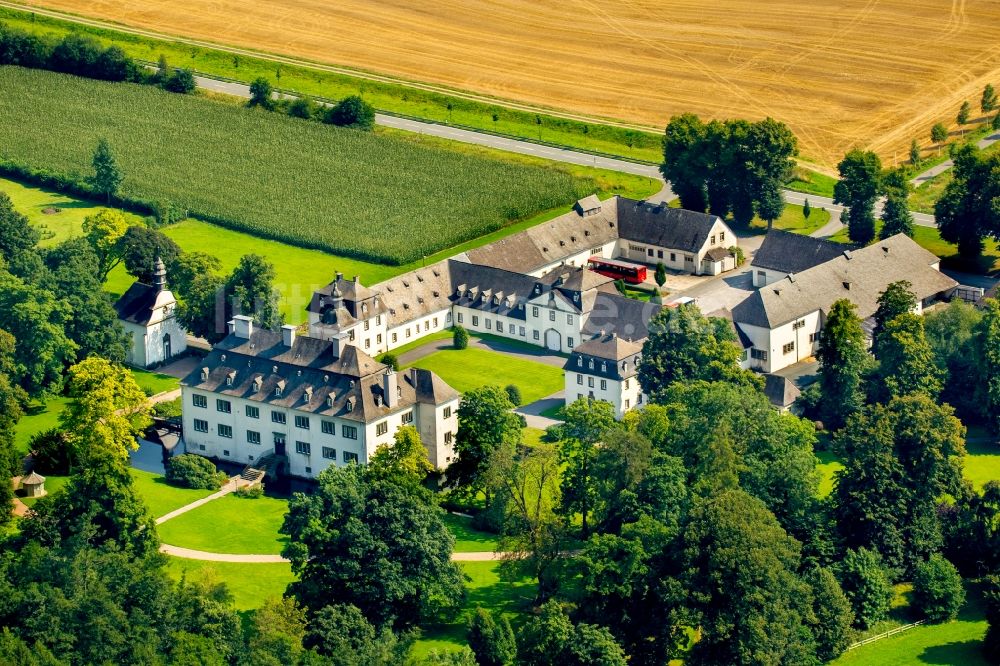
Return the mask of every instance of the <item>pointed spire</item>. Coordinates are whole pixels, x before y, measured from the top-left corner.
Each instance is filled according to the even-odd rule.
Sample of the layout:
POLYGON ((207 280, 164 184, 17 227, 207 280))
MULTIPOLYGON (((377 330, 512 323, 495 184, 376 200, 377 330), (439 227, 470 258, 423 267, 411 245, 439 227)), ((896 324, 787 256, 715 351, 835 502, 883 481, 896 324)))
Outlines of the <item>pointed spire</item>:
POLYGON ((158 256, 154 265, 153 284, 159 291, 166 289, 166 268, 160 257, 158 256))

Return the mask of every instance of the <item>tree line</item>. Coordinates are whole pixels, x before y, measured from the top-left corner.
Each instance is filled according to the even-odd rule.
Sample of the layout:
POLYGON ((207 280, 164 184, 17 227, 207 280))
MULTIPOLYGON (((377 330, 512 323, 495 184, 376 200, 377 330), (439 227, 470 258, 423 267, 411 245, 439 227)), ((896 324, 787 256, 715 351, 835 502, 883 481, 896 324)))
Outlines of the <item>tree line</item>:
POLYGON ((59 40, 14 28, 0 21, 0 65, 16 65, 28 68, 43 69, 84 77, 115 82, 128 82, 157 85, 169 91, 186 94, 195 91, 194 73, 187 69, 170 70, 161 56, 159 69, 152 72, 130 57, 118 46, 104 47, 94 39, 71 32, 59 40))

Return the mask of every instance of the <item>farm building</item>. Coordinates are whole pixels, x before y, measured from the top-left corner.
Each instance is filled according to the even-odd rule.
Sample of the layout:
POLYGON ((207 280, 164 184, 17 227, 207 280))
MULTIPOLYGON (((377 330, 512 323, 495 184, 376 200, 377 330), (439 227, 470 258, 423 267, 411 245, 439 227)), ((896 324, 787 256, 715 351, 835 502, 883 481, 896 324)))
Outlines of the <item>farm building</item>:
POLYGON ((836 300, 847 299, 854 303, 861 319, 866 320, 876 312, 878 296, 894 281, 908 280, 918 300, 917 313, 933 301, 947 297, 958 284, 939 270, 940 259, 904 235, 900 234, 859 249, 841 251, 838 256, 798 273, 792 273, 759 289, 733 308, 732 315, 740 334, 750 342, 749 367, 771 373, 814 355, 827 312, 836 300))
POLYGON ((284 326, 281 332, 255 328, 251 318, 237 315, 230 323, 230 332, 182 383, 183 429, 187 452, 305 478, 314 477, 331 465, 364 464, 379 446, 392 443, 397 428, 410 424, 418 429, 432 464, 441 469, 451 461, 459 394, 432 372, 416 369, 398 373, 376 361, 341 334, 327 340, 297 335, 293 326, 284 326))
POLYGON ((114 304, 119 320, 130 340, 126 362, 130 365, 145 368, 163 364, 185 351, 187 346, 187 333, 176 317, 177 300, 167 286, 165 265, 158 258, 151 286, 136 281, 114 304))
POLYGON ((751 264, 753 286, 759 288, 804 271, 834 259, 854 247, 821 238, 815 238, 782 230, 772 229, 766 235, 751 264))
POLYGON ((471 263, 539 277, 562 265, 585 266, 591 256, 622 259, 654 265, 662 262, 668 269, 699 275, 716 275, 735 268, 735 259, 729 249, 737 244, 737 238, 723 221, 716 216, 616 196, 603 202, 592 195, 577 202, 570 213, 459 255, 471 263))

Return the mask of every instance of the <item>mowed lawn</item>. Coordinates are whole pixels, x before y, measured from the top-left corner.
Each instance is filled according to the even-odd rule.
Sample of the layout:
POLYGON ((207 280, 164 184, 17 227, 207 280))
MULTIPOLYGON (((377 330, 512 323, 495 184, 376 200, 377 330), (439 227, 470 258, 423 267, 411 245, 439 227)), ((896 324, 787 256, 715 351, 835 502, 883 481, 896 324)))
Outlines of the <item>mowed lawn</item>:
POLYGON ((192 489, 179 487, 168 484, 163 475, 132 468, 131 473, 136 491, 146 504, 154 518, 160 517, 174 510, 210 495, 214 491, 203 489, 192 489))
MULTIPOLYGON (((107 208, 96 203, 77 198, 52 190, 24 184, 5 178, 0 178, 0 191, 8 195, 11 199, 16 210, 25 215, 31 224, 39 228, 43 235, 40 245, 49 246, 82 235, 83 219, 107 208)), ((124 213, 132 224, 141 223, 142 219, 138 216, 130 213, 124 213)))
POLYGON ((935 664, 961 666, 983 666, 987 663, 981 654, 980 648, 987 626, 980 590, 977 585, 966 583, 967 599, 956 620, 941 624, 926 624, 847 652, 831 664, 835 666, 913 666, 935 664))
POLYGON ((50 397, 44 402, 34 402, 27 409, 25 414, 14 428, 15 440, 15 446, 20 453, 27 453, 29 440, 36 434, 57 427, 59 423, 59 417, 69 402, 69 398, 61 397, 50 397))
POLYGON ((166 392, 172 391, 179 388, 179 379, 165 374, 134 368, 130 368, 131 373, 139 386, 147 395, 151 396, 166 392))
POLYGON ((222 582, 226 584, 233 597, 235 608, 240 611, 254 610, 261 607, 266 600, 282 597, 288 585, 295 580, 290 563, 241 563, 209 562, 173 557, 167 557, 167 573, 177 581, 183 577, 188 581, 222 582))
POLYGON ((158 526, 161 542, 180 547, 219 553, 248 554, 279 554, 289 538, 278 533, 288 509, 287 500, 268 497, 249 499, 226 495, 176 517, 158 526))
POLYGON ((470 518, 449 513, 445 513, 442 518, 449 530, 455 538, 454 552, 458 553, 477 552, 495 552, 497 547, 497 535, 475 529, 470 518))
POLYGON ((815 455, 820 461, 816 468, 820 476, 818 495, 822 498, 828 497, 832 492, 834 488, 834 476, 836 472, 845 468, 836 455, 830 451, 816 451, 815 455))
POLYGON ((417 361, 414 366, 435 372, 446 382, 462 394, 485 385, 497 385, 503 387, 511 383, 519 387, 524 405, 562 390, 564 385, 563 372, 560 368, 485 349, 468 348, 463 350, 447 349, 438 351, 417 361))
POLYGON ((525 613, 537 593, 537 584, 528 576, 518 576, 513 580, 504 580, 499 573, 500 562, 458 562, 468 579, 466 583, 467 597, 459 616, 451 623, 425 628, 421 637, 410 652, 411 659, 425 658, 431 651, 446 652, 455 651, 468 644, 466 636, 468 622, 475 609, 480 606, 507 617, 517 630, 527 619, 525 613))

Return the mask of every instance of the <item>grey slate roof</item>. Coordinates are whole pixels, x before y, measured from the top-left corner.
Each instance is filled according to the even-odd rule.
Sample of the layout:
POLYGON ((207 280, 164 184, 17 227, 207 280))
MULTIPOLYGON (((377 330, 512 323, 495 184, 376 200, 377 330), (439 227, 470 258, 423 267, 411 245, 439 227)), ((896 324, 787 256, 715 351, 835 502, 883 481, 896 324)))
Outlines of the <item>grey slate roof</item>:
POLYGON ((160 291, 158 287, 135 282, 128 289, 113 305, 120 320, 142 325, 146 325, 150 321, 155 304, 160 291))
POLYGON ((829 261, 759 289, 733 308, 733 318, 736 323, 773 329, 817 310, 825 312, 837 299, 846 298, 856 304, 859 317, 863 320, 871 316, 877 308, 877 298, 891 282, 905 279, 912 283, 912 290, 920 301, 952 290, 958 283, 934 268, 939 259, 906 236, 900 234, 860 249, 846 252, 829 261))
POLYGON ((647 202, 617 197, 620 238, 685 252, 696 253, 705 245, 713 225, 720 219, 716 216, 683 209, 671 208, 664 204, 652 204, 647 202))
POLYGON ((284 346, 280 332, 256 329, 248 340, 232 334, 218 343, 199 365, 181 382, 184 386, 219 395, 237 397, 268 405, 369 423, 419 402, 438 403, 458 395, 430 371, 400 373, 397 383, 399 390, 398 403, 392 408, 387 405, 382 382, 387 368, 353 345, 346 346, 339 359, 334 357, 331 342, 298 335, 291 347, 284 346))
POLYGON ((621 296, 611 284, 584 295, 584 309, 590 312, 582 329, 582 334, 589 337, 602 333, 614 333, 621 338, 636 341, 643 340, 648 337, 648 323, 664 306, 621 296))
POLYGON ((811 237, 782 230, 772 229, 766 235, 751 264, 754 268, 762 268, 785 273, 799 273, 840 256, 846 250, 851 250, 854 246, 847 245, 824 239, 811 237))
POLYGON ((764 392, 771 404, 778 408, 785 409, 789 408, 797 400, 801 393, 800 389, 790 380, 784 377, 772 374, 765 374, 765 383, 764 392))

